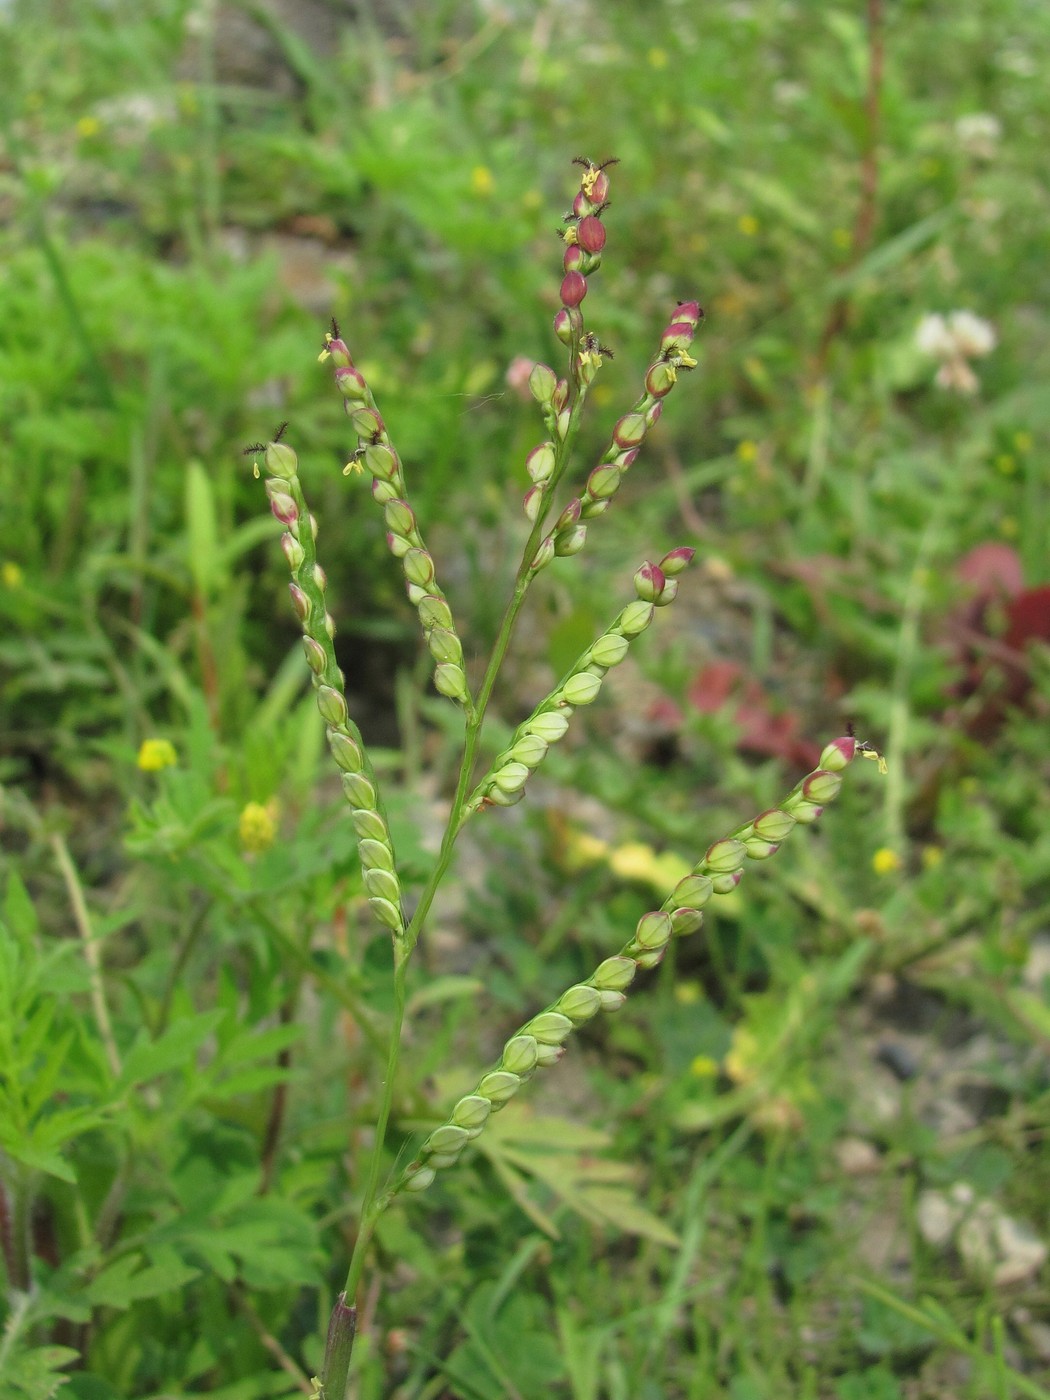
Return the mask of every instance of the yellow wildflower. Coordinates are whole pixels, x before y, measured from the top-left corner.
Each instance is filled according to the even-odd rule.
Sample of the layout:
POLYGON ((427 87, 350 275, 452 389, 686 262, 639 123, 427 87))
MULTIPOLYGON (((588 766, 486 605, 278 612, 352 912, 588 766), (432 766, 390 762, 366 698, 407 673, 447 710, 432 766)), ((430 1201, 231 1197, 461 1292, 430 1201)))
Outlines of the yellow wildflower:
POLYGON ((471 187, 473 194, 481 198, 487 198, 493 193, 495 181, 492 172, 487 166, 480 165, 474 167, 471 173, 471 187))
POLYGON ((238 829, 241 845, 245 852, 258 853, 268 849, 273 843, 277 835, 276 814, 276 803, 272 801, 265 806, 257 802, 248 802, 240 814, 238 829))
POLYGON ((738 1025, 733 1031, 730 1049, 724 1060, 724 1069, 729 1078, 736 1084, 746 1084, 752 1082, 758 1074, 759 1046, 755 1035, 746 1026, 738 1025))
POLYGON ((22 586, 24 579, 23 571, 19 565, 13 561, 5 561, 0 568, 0 578, 7 589, 16 590, 22 586))
POLYGON ((101 124, 98 118, 94 116, 83 116, 76 121, 76 131, 78 136, 82 139, 88 139, 98 135, 101 129, 101 124))
POLYGON ((887 847, 882 847, 875 852, 872 858, 872 867, 876 874, 885 875, 894 873, 901 868, 901 860, 895 851, 887 847))
POLYGON ((628 842, 616 847, 609 856, 608 863, 610 868, 620 879, 648 885, 662 894, 690 873, 691 867, 683 859, 672 852, 657 853, 649 844, 638 842, 628 842))
POLYGON ((604 858, 608 850, 607 843, 585 832, 570 828, 561 842, 559 854, 564 868, 570 871, 576 871, 596 864, 604 858))
POLYGON ((717 1061, 707 1055, 698 1055, 690 1062, 690 1073, 697 1078, 710 1079, 717 1076, 719 1067, 717 1061))
POLYGON ((177 765, 177 756, 174 747, 169 740, 160 738, 149 738, 142 742, 136 760, 138 768, 145 772, 157 772, 167 767, 177 765))
POLYGON ((757 218, 750 214, 746 214, 739 217, 737 221, 738 230, 746 237, 753 237, 757 235, 760 226, 757 218))
POLYGON ((739 461, 745 464, 753 463, 756 459, 758 454, 757 444, 753 441, 749 439, 744 439, 737 446, 736 451, 736 455, 739 461))

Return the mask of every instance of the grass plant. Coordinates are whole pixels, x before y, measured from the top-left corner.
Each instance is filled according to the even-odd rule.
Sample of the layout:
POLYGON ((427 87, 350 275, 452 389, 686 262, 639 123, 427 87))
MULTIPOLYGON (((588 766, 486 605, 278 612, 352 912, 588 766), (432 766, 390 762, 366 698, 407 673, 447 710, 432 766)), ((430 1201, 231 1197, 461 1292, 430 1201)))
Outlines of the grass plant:
POLYGON ((615 424, 610 442, 579 495, 560 507, 555 498, 572 461, 585 400, 608 351, 585 325, 581 307, 605 247, 610 165, 579 157, 581 183, 564 226, 564 273, 554 331, 569 353, 565 378, 543 363, 533 364, 528 381, 550 437, 527 453, 524 512, 531 526, 491 654, 473 691, 464 668, 462 643, 411 506, 403 466, 370 390, 334 323, 321 357, 331 362, 357 441, 346 471, 365 470, 388 527, 387 545, 400 564, 435 667, 434 687, 462 707, 465 729, 458 776, 437 858, 407 918, 381 785, 349 706, 334 646, 335 623, 325 604, 327 580, 316 553, 317 523, 305 501, 295 450, 284 440, 285 423, 270 442, 245 449, 263 456, 271 511, 286 530, 280 542, 292 573, 291 598, 303 630, 306 661, 314 677, 316 702, 349 805, 369 908, 392 937, 394 1007, 378 1114, 348 1276, 331 1315, 317 1396, 344 1399, 356 1330, 358 1299, 377 1219, 400 1194, 425 1191, 536 1071, 558 1062, 572 1033, 600 1012, 618 1011, 638 970, 659 966, 671 941, 697 931, 710 896, 736 891, 747 859, 768 860, 798 822, 813 823, 839 791, 842 770, 858 755, 880 758, 872 746, 847 735, 826 746, 816 767, 780 803, 712 845, 657 909, 642 915, 632 937, 585 980, 572 985, 507 1039, 497 1062, 424 1140, 412 1161, 380 1186, 405 1024, 409 963, 467 820, 481 811, 516 805, 552 744, 566 735, 575 710, 595 702, 608 671, 625 660, 631 643, 678 594, 678 577, 694 559, 692 548, 675 547, 656 564, 646 560, 633 576, 636 596, 586 648, 560 682, 516 729, 510 742, 476 780, 484 720, 519 615, 533 580, 558 557, 577 556, 586 543, 589 522, 606 513, 682 371, 697 367, 689 350, 702 312, 697 302, 678 302, 647 371, 643 394, 615 424))

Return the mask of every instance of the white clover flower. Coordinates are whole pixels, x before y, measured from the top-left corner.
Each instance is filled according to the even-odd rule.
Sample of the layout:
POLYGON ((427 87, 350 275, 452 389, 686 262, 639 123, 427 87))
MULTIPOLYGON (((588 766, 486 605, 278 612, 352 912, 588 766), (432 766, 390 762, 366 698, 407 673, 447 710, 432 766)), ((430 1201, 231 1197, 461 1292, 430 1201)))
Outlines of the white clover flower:
POLYGON ((916 344, 921 352, 940 362, 936 377, 937 384, 942 388, 965 395, 973 395, 980 385, 968 361, 986 356, 995 348, 997 337, 994 327, 986 320, 967 310, 956 310, 945 316, 935 312, 924 316, 916 330, 916 344))
POLYGON ((127 137, 139 132, 147 132, 158 126, 174 122, 178 114, 174 102, 164 96, 143 92, 132 92, 96 103, 92 111, 117 137, 127 137))
POLYGON ((945 361, 938 370, 935 380, 939 387, 967 396, 975 394, 979 386, 979 381, 967 361, 959 356, 945 361))
POLYGON ((772 93, 774 100, 781 105, 792 106, 806 101, 809 95, 808 90, 805 85, 799 82, 786 79, 777 81, 773 84, 772 93))
POLYGON ((939 359, 948 358, 955 353, 954 341, 944 316, 937 313, 924 315, 916 331, 916 344, 923 353, 939 359))
POLYGON ((959 354, 967 358, 980 358, 989 354, 997 345, 997 337, 993 326, 989 322, 969 311, 961 310, 950 313, 948 320, 948 326, 959 354))
POLYGON ((954 125, 954 134, 959 147, 968 155, 989 161, 995 157, 1002 134, 1001 122, 992 113, 978 112, 964 115, 957 119, 954 125))

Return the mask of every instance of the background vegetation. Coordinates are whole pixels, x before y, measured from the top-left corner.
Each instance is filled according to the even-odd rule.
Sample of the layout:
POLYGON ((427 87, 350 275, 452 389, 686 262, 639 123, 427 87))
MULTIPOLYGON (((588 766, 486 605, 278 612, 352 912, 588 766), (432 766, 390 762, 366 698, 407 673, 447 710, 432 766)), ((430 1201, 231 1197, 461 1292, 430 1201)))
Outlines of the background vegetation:
POLYGON ((418 694, 416 626, 358 478, 343 479, 348 428, 315 353, 334 312, 390 422, 465 632, 483 655, 522 531, 523 460, 539 420, 513 387, 515 356, 559 362, 551 330, 572 156, 619 157, 605 260, 586 309, 617 357, 603 369, 584 449, 600 449, 676 299, 699 294, 708 311, 700 357, 589 550, 544 574, 497 708, 513 724, 622 598, 625 567, 680 543, 700 549, 671 618, 520 807, 478 825, 418 968, 393 1148, 433 1122, 525 1014, 591 967, 711 839, 775 801, 849 717, 889 755, 887 780, 866 767, 818 829, 800 835, 551 1075, 498 1120, 470 1160, 382 1224, 353 1380, 357 1396, 889 1400, 1050 1394, 1050 1303, 1046 1297, 1050 811, 1047 750, 1050 508, 1047 487, 1049 10, 1024 0, 839 3, 433 3, 366 9, 344 24, 322 3, 284 12, 174 0, 5 0, 0 6, 0 633, 3 933, 0 937, 0 1167, 4 1280, 0 1396, 100 1400, 205 1394, 231 1400, 307 1393, 353 1229, 389 989, 388 937, 368 924, 353 849, 307 684, 273 523, 240 448, 290 418, 317 514, 348 686, 387 779, 398 850, 418 877, 439 824, 458 723, 448 702, 418 694), (998 345, 970 365, 978 391, 954 392, 915 338, 923 316, 962 309, 991 322, 998 345))

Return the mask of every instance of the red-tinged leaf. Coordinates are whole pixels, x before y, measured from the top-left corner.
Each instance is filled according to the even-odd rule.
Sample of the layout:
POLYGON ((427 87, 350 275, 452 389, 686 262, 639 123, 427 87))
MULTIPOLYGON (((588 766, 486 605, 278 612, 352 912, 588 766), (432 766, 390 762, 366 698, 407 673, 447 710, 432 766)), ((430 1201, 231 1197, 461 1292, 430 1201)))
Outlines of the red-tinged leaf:
POLYGON ((1006 609, 1008 626, 1004 641, 1006 645, 1020 652, 1032 641, 1050 642, 1050 585, 1044 585, 1022 592, 1012 598, 1006 609))
POLYGON ((700 713, 715 713, 727 703, 737 688, 742 676, 742 668, 737 662, 721 661, 707 664, 696 674, 687 691, 687 697, 692 706, 700 713))
POLYGON ((788 763, 813 769, 819 756, 819 747, 801 737, 799 717, 792 713, 774 711, 760 682, 747 674, 739 663, 728 661, 712 662, 697 673, 687 691, 687 699, 699 713, 714 713, 728 705, 734 705, 733 718, 739 729, 738 748, 743 751, 779 758, 788 763))
POLYGON ((985 599, 998 595, 1013 596, 1023 589, 1023 576, 1021 560, 1016 550, 1001 542, 986 542, 972 548, 955 566, 956 575, 966 583, 975 594, 985 599))

